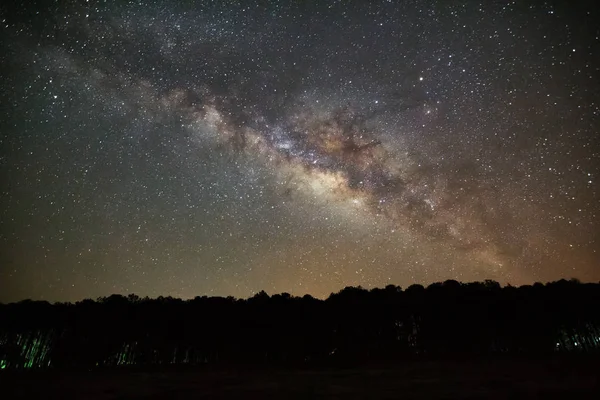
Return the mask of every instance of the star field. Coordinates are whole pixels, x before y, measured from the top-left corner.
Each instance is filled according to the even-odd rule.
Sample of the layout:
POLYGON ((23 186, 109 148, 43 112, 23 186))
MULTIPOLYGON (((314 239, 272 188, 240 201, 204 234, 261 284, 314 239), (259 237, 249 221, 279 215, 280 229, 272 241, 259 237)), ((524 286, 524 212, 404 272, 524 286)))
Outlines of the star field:
POLYGON ((586 3, 433 1, 337 2, 241 2, 233 4, 162 2, 109 3, 91 1, 4 7, 1 12, 1 82, 0 302, 27 298, 63 301, 121 293, 188 298, 203 294, 246 297, 261 290, 323 296, 349 285, 373 286, 423 284, 449 279, 465 281, 491 279, 516 285, 574 277, 586 281, 600 281, 599 218, 600 34, 596 8, 586 3))

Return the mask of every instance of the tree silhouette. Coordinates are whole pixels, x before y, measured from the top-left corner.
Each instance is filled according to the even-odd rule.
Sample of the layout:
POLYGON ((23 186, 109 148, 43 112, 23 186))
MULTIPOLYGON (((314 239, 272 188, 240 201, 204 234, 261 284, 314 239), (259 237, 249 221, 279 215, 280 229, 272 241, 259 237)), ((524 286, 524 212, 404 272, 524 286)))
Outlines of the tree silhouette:
POLYGON ((74 304, 25 300, 18 303, 0 304, 0 369, 55 368, 83 368, 128 366, 225 364, 229 365, 248 364, 341 364, 345 366, 365 362, 390 362, 416 356, 471 356, 487 354, 552 354, 558 352, 597 352, 600 348, 600 284, 584 284, 575 280, 520 286, 502 286, 493 281, 465 283, 449 280, 427 286, 412 285, 405 290, 394 285, 368 290, 361 287, 348 287, 321 301, 308 295, 299 298, 286 293, 270 296, 263 290, 247 300, 204 296, 185 301, 168 297, 152 299, 132 295, 124 296, 117 294, 95 300, 86 299, 74 304))

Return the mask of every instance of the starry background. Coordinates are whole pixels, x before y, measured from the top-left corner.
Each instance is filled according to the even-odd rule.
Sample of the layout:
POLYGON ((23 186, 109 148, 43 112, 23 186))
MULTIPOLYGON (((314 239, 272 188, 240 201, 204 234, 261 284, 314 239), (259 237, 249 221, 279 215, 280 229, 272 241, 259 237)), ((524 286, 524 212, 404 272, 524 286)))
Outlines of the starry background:
POLYGON ((583 2, 464 1, 308 2, 113 2, 33 2, 26 6, 1 6, 0 161, 0 302, 28 298, 67 302, 117 293, 188 298, 198 295, 249 296, 261 290, 322 297, 349 285, 373 286, 423 284, 449 279, 464 281, 491 279, 516 285, 574 277, 586 281, 600 281, 598 176, 600 97, 598 8, 583 2))

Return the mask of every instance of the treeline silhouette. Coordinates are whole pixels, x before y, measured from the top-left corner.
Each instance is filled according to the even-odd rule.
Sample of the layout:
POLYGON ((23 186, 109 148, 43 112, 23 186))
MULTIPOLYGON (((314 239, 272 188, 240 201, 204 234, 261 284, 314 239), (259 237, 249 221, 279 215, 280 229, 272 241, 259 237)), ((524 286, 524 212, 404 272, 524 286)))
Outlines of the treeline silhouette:
POLYGON ((322 301, 309 296, 295 297, 286 293, 270 296, 263 291, 248 299, 241 299, 203 296, 186 301, 169 297, 153 299, 118 295, 70 304, 28 300, 0 306, 0 369, 17 369, 46 367, 65 368, 87 368, 126 365, 143 366, 173 364, 260 364, 351 363, 389 361, 426 355, 463 356, 496 353, 521 354, 545 354, 557 352, 591 352, 600 350, 600 284, 582 284, 575 280, 514 287, 502 287, 495 281, 465 283, 451 280, 427 286, 413 285, 404 290, 392 284, 382 289, 366 290, 360 287, 348 287, 322 301))

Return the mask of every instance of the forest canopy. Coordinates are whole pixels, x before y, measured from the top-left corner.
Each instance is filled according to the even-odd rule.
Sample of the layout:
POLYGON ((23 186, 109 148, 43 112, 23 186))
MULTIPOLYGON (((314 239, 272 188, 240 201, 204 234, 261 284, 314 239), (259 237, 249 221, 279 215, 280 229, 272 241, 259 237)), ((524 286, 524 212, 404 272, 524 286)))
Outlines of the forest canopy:
POLYGON ((600 284, 584 283, 573 280, 513 287, 501 285, 493 281, 466 283, 449 280, 427 286, 413 285, 405 289, 393 285, 369 290, 359 287, 348 287, 321 300, 308 295, 298 297, 285 293, 270 296, 263 291, 247 299, 202 296, 187 300, 168 297, 142 298, 133 294, 125 296, 116 294, 94 300, 88 299, 72 304, 25 300, 17 303, 0 304, 0 369, 105 367, 127 365, 265 364, 348 363, 371 361, 390 361, 422 355, 475 355, 501 353, 516 354, 546 354, 558 352, 594 352, 600 349, 600 284))

